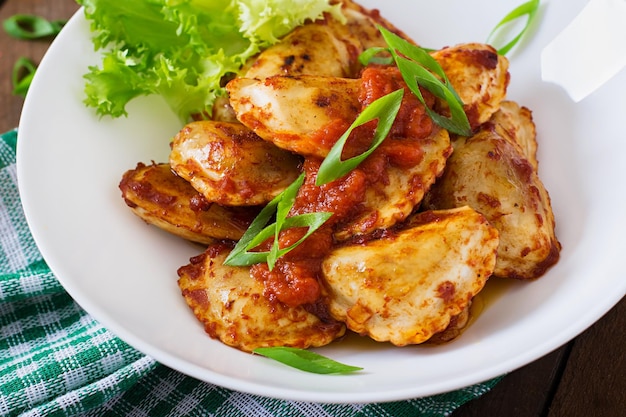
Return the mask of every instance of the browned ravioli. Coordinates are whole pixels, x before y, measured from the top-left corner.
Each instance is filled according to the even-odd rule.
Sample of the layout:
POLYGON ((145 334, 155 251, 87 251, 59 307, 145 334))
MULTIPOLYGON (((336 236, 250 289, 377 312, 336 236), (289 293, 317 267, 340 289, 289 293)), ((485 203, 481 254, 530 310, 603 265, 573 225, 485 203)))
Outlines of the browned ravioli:
POLYGON ((534 123, 528 110, 508 101, 505 106, 472 137, 459 137, 452 142, 454 150, 446 165, 444 173, 427 195, 423 207, 430 209, 444 209, 468 205, 480 212, 498 229, 500 236, 497 261, 494 272, 495 276, 522 279, 532 279, 543 275, 547 269, 558 261, 561 247, 555 233, 555 221, 549 194, 538 176, 537 167, 534 123))
POLYGON ((333 320, 323 321, 303 306, 291 307, 265 296, 263 283, 250 276, 250 267, 233 267, 222 264, 231 248, 225 245, 211 245, 203 254, 191 259, 190 263, 178 269, 179 280, 178 284, 187 303, 208 334, 228 345, 249 352, 259 347, 285 346, 303 348, 324 346, 345 334, 345 325, 333 320))
POLYGON ((337 319, 345 322, 349 329, 362 335, 366 335, 377 341, 388 341, 399 346, 423 343, 453 325, 452 321, 467 309, 475 295, 482 290, 493 270, 498 242, 498 233, 481 214, 468 207, 456 209, 426 212, 413 216, 402 229, 365 243, 355 243, 333 250, 323 263, 323 274, 330 293, 330 313, 337 319))
POLYGON ((172 172, 169 164, 153 164, 147 165, 139 162, 135 168, 125 172, 119 186, 124 200, 134 213, 145 221, 177 236, 194 242, 206 244, 213 242, 217 239, 239 239, 250 224, 258 212, 258 208, 250 207, 225 207, 209 202, 185 180, 172 172))

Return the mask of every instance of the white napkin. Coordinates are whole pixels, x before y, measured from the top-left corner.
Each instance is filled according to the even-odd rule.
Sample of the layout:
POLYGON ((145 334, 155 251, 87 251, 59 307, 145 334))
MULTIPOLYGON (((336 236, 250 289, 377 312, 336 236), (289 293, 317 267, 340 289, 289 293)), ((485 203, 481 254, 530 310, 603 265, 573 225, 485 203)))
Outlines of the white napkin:
POLYGON ((590 0, 578 16, 552 41, 542 50, 541 61, 542 79, 562 86, 574 101, 578 102, 600 87, 619 72, 626 66, 626 0, 590 0))

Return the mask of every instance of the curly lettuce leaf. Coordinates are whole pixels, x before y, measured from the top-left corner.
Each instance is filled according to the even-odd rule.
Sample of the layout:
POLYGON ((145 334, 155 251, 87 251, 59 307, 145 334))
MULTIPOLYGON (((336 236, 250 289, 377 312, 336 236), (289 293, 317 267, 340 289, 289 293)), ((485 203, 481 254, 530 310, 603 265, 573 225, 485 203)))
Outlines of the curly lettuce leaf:
POLYGON ((236 1, 242 33, 248 39, 254 40, 262 46, 268 46, 276 42, 295 27, 302 24, 308 19, 320 16, 325 12, 329 12, 339 20, 343 20, 339 4, 329 7, 328 1, 310 0, 250 0, 246 1, 236 1))
POLYGON ((118 117, 127 115, 126 104, 140 95, 161 95, 182 122, 211 114, 214 99, 226 93, 221 83, 225 76, 236 73, 248 58, 274 43, 294 28, 309 19, 318 19, 327 11, 341 19, 339 5, 330 6, 328 0, 129 0, 122 1, 97 0, 78 0, 90 22, 95 50, 102 50, 102 62, 100 66, 91 66, 86 76, 85 103, 96 110, 97 115, 118 117))

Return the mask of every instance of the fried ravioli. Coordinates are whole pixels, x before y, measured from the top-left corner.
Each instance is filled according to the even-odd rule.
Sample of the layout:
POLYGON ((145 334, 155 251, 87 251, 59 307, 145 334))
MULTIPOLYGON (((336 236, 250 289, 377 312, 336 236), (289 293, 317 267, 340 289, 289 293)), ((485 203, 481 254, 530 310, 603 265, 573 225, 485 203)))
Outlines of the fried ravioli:
POLYGON ((334 321, 325 322, 302 306, 290 307, 277 301, 269 300, 264 294, 263 284, 252 277, 248 267, 233 267, 222 264, 229 252, 229 248, 222 245, 212 245, 203 254, 191 259, 190 263, 178 269, 179 280, 178 284, 187 303, 208 334, 228 345, 249 352, 259 347, 285 346, 303 348, 324 346, 345 334, 345 326, 341 323, 334 321))

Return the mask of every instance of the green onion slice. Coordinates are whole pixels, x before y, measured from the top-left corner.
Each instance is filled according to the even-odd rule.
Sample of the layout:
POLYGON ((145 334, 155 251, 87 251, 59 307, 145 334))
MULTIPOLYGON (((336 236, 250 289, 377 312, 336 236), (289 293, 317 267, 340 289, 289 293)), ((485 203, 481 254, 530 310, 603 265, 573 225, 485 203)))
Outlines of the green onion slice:
POLYGON ((489 35, 487 39, 487 43, 492 43, 499 32, 508 24, 520 18, 527 17, 526 23, 517 35, 510 41, 501 47, 497 48, 498 53, 501 55, 505 55, 518 43, 529 28, 536 17, 540 4, 540 0, 530 0, 517 7, 506 15, 494 28, 489 35))
POLYGON ((370 64, 389 65, 393 64, 393 58, 390 56, 379 56, 382 54, 388 52, 388 48, 380 47, 372 47, 367 49, 360 54, 358 58, 359 62, 364 66, 370 64))
POLYGON ((12 76, 13 94, 20 96, 25 97, 34 77, 37 67, 29 58, 21 57, 14 64, 12 72, 12 76))
POLYGON ((4 20, 3 25, 6 32, 12 37, 20 39, 36 39, 55 36, 61 31, 66 22, 60 20, 50 21, 40 16, 23 14, 16 14, 4 20))
POLYGON ((335 180, 345 175, 354 169, 365 159, 383 142, 390 130, 400 108, 404 90, 397 90, 377 99, 365 108, 348 129, 333 146, 320 166, 316 180, 316 185, 322 185, 335 180), (356 128, 375 119, 379 119, 372 142, 369 148, 361 154, 343 161, 341 159, 344 146, 351 132, 356 128))
POLYGON ((463 107, 463 103, 451 84, 445 73, 437 61, 429 54, 429 50, 414 45, 386 29, 378 27, 388 45, 391 54, 409 88, 423 104, 429 116, 441 127, 453 133, 464 136, 468 136, 472 134, 469 121, 463 107), (421 86, 425 88, 438 98, 446 101, 450 110, 450 117, 446 117, 435 112, 427 106, 419 88, 421 86))
POLYGON ((277 259, 289 252, 299 245, 330 218, 333 213, 328 212, 308 213, 287 217, 295 201, 296 195, 304 180, 304 174, 301 174, 292 184, 265 206, 253 221, 235 247, 225 260, 224 264, 232 266, 246 266, 266 261, 271 271, 274 267, 277 259), (291 245, 285 248, 279 248, 279 236, 281 231, 296 227, 307 227, 308 229, 304 236, 291 245), (251 251, 256 247, 273 236, 275 238, 269 251, 251 251), (275 216, 275 222, 269 225, 266 224, 275 216))
POLYGON ((254 349, 254 353, 264 356, 282 363, 288 366, 307 372, 319 374, 346 374, 364 369, 363 368, 354 366, 346 365, 311 351, 297 348, 285 347, 268 347, 254 349))

